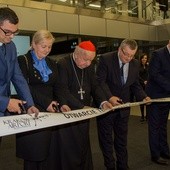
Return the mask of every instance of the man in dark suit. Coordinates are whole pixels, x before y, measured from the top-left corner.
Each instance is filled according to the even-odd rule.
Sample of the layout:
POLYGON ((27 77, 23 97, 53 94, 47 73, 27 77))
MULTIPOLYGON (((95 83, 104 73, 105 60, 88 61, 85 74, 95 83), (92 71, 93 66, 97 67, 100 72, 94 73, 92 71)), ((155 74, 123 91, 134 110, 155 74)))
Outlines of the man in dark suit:
MULTIPOLYGON (((121 42, 120 46, 116 52, 111 52, 101 55, 99 60, 99 64, 97 70, 97 76, 102 88, 106 95, 108 100, 114 106, 119 104, 122 102, 124 103, 132 101, 132 95, 134 95, 138 101, 145 100, 150 100, 150 99, 143 90, 139 82, 139 65, 138 61, 134 57, 137 50, 137 45, 136 40, 126 39, 121 42)), ((127 140, 128 125, 128 121, 130 113, 130 108, 123 108, 118 110, 112 111, 107 114, 101 116, 97 118, 98 129, 99 141, 101 149, 103 153, 104 159, 104 163, 108 170, 115 170, 117 166, 117 170, 127 170, 128 168, 127 140), (113 156, 113 146, 114 145, 115 152, 117 159, 115 166, 115 160, 113 156), (112 135, 114 131, 114 141, 112 135)))
MULTIPOLYGON (((151 156, 152 161, 159 164, 167 165, 168 163, 166 159, 170 159, 170 154, 169 147, 167 141, 167 122, 170 109, 170 103, 169 103, 163 102, 165 103, 154 103, 150 105, 148 121, 149 133, 149 141, 151 156)), ((168 45, 153 52, 152 55, 150 62, 149 69, 148 68, 149 76, 148 83, 146 87, 146 91, 148 95, 152 98, 159 98, 170 97, 170 40, 168 44, 168 45)))

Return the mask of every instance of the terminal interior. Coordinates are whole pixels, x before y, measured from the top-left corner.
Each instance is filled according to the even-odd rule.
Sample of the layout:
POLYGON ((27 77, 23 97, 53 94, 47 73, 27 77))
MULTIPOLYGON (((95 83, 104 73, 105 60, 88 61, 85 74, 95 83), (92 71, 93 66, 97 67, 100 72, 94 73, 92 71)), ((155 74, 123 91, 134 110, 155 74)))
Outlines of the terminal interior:
MULTIPOLYGON (((121 41, 125 38, 132 38, 136 40, 139 46, 138 50, 135 57, 138 59, 141 53, 146 53, 150 56, 154 50, 167 44, 167 42, 170 38, 170 1, 168 0, 164 3, 160 0, 14 0, 0 0, 0 6, 8 6, 14 10, 18 14, 20 21, 19 27, 20 29, 20 34, 15 37, 14 41, 17 47, 18 56, 19 55, 26 53, 30 45, 33 33, 39 29, 47 29, 51 31, 55 37, 55 42, 49 57, 55 60, 56 62, 67 54, 73 52, 75 46, 82 40, 91 40, 96 45, 97 51, 96 62, 102 53, 112 51, 117 49, 121 41)), ((149 156, 148 140, 147 135, 147 123, 141 124, 139 120, 140 112, 139 107, 131 108, 131 116, 129 126, 129 151, 131 155, 129 159, 131 170, 152 170, 170 169, 167 167, 158 167, 151 163, 149 156), (140 138, 135 137, 140 135, 140 138)), ((23 166, 23 162, 15 157, 15 135, 3 137, 2 144, 0 151, 0 170, 21 170, 23 166)), ((92 144, 92 149, 94 161, 94 170, 104 170, 103 160, 101 152, 98 144, 95 119, 91 119, 91 129, 90 133, 92 144)), ((15 96, 15 89, 12 90, 15 96)))

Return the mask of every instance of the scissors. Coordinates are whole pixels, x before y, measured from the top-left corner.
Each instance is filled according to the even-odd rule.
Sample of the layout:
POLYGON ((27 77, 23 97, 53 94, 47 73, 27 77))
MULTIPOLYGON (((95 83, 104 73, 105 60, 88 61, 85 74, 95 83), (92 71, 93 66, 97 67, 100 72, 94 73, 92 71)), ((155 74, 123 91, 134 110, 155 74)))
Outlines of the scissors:
POLYGON ((21 114, 26 114, 27 112, 23 104, 19 103, 19 106, 21 110, 21 114))
POLYGON ((56 112, 60 112, 58 105, 52 104, 52 106, 55 111, 56 112))

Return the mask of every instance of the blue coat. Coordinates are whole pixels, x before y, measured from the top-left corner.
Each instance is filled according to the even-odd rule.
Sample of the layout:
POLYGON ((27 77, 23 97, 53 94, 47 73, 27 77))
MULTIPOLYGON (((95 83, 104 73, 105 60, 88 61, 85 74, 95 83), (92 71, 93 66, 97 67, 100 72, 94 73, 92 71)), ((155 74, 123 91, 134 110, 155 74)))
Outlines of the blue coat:
POLYGON ((9 101, 11 93, 10 90, 10 83, 12 82, 15 88, 20 99, 26 101, 26 107, 28 107, 34 105, 33 100, 30 93, 29 88, 26 81, 21 72, 19 65, 18 65, 16 48, 14 43, 12 42, 11 42, 5 45, 5 54, 3 53, 2 48, 4 48, 4 46, 1 46, 0 49, 0 115, 3 115, 6 111, 9 101))

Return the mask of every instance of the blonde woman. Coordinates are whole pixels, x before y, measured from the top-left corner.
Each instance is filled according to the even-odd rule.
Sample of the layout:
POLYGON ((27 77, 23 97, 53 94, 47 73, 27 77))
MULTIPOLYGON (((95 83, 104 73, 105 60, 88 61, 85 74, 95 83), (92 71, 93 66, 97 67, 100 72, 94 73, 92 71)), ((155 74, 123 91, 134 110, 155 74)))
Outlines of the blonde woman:
MULTIPOLYGON (((29 85, 31 93, 33 97, 36 106, 40 111, 51 112, 55 112, 54 106, 58 105, 55 94, 56 88, 56 84, 58 76, 57 70, 56 63, 47 57, 51 50, 54 39, 53 35, 47 30, 38 30, 34 35, 32 41, 31 48, 27 54, 18 57, 19 64, 23 74, 29 85)), ((24 170, 47 170, 47 159, 49 156, 49 151, 51 139, 51 128, 47 128, 49 129, 38 130, 24 133, 17 135, 16 148, 16 152, 18 157, 24 159, 24 170)))

